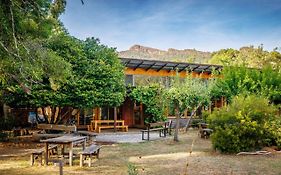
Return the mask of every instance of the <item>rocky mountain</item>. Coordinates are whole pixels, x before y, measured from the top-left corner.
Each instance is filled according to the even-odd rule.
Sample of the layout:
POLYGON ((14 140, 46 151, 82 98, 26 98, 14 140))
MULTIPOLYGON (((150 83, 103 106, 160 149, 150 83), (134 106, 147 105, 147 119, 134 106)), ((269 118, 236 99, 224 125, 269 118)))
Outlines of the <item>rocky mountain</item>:
POLYGON ((148 59, 152 59, 170 61, 184 62, 201 63, 207 63, 210 58, 211 58, 211 53, 209 52, 198 51, 194 49, 188 49, 180 50, 171 48, 167 50, 167 51, 149 47, 147 47, 139 45, 135 45, 128 49, 130 50, 122 51, 118 53, 119 57, 130 58, 148 59))

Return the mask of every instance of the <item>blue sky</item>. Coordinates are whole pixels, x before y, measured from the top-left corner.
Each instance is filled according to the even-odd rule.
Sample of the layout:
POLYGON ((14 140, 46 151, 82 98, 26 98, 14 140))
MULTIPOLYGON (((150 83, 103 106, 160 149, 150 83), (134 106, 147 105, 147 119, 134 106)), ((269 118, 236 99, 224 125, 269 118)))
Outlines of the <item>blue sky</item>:
POLYGON ((84 5, 82 5, 80 0, 67 0, 67 5, 65 13, 61 16, 61 20, 71 35, 81 39, 88 37, 95 37, 100 39, 102 43, 112 47, 116 47, 118 51, 127 50, 132 45, 137 44, 167 50, 168 48, 185 49, 187 48, 205 51, 215 51, 224 48, 238 48, 251 45, 257 46, 263 43, 264 49, 271 50, 276 47, 281 47, 281 0, 84 0, 84 5))

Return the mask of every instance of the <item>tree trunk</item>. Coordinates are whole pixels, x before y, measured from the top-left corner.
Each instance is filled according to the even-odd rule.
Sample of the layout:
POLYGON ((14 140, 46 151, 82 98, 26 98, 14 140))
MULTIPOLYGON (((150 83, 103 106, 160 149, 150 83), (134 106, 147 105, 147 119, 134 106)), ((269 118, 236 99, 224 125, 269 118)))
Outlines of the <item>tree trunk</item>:
POLYGON ((178 137, 179 125, 180 116, 179 111, 179 106, 176 102, 175 110, 176 114, 176 126, 174 136, 174 141, 178 142, 179 141, 178 137))
POLYGON ((185 128, 187 132, 190 122, 191 124, 192 120, 192 119, 197 110, 201 105, 201 102, 192 112, 189 120, 187 121, 186 128, 185 128))
POLYGON ((46 114, 45 107, 41 107, 43 117, 44 117, 46 123, 49 123, 48 116, 46 114))
POLYGON ((56 107, 52 107, 50 109, 51 111, 51 115, 50 124, 54 124, 56 112, 56 107))

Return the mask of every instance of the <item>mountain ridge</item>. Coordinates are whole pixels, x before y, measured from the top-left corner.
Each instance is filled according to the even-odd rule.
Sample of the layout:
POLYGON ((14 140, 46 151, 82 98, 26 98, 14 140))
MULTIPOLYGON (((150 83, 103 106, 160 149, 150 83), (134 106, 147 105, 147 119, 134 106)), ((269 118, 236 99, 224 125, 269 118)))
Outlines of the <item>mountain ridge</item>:
POLYGON ((163 50, 155 48, 135 44, 129 48, 129 50, 122 51, 118 52, 118 56, 121 57, 133 58, 142 59, 152 59, 170 61, 184 62, 201 63, 207 63, 210 58, 211 60, 211 52, 197 51, 199 50, 193 49, 185 49, 181 50, 172 48, 170 48, 167 50, 163 50))

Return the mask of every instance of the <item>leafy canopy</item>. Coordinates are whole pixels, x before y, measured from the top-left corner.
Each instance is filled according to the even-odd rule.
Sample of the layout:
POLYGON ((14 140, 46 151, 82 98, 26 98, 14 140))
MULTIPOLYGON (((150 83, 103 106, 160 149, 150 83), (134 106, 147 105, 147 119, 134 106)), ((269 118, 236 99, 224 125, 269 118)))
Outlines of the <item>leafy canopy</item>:
POLYGON ((277 49, 272 50, 274 51, 269 52, 264 50, 262 45, 257 48, 255 48, 252 46, 248 47, 243 47, 238 50, 232 49, 222 49, 218 51, 213 53, 211 58, 209 62, 213 64, 222 64, 228 66, 244 66, 254 68, 261 68, 265 65, 269 65, 276 69, 280 68, 281 64, 281 53, 277 51, 277 49))
POLYGON ((79 108, 111 106, 118 106, 123 102, 125 93, 125 85, 124 80, 123 67, 120 62, 114 49, 103 45, 99 43, 98 39, 90 38, 85 41, 81 41, 64 33, 57 34, 59 35, 54 35, 43 45, 60 57, 63 57, 72 67, 71 75, 64 84, 60 86, 56 86, 50 81, 50 77, 47 76, 42 83, 33 85, 33 89, 31 94, 26 94, 18 85, 10 86, 4 94, 5 102, 12 106, 29 106, 33 107, 52 106, 69 106, 79 108))
POLYGON ((72 67, 63 58, 59 57, 45 47, 43 45, 55 29, 60 28, 60 24, 57 18, 64 10, 65 4, 65 0, 57 0, 53 1, 45 0, 24 1, 20 0, 2 0, 0 3, 0 58, 1 56, 0 65, 0 82, 7 84, 11 84, 15 83, 20 84, 23 89, 28 93, 33 85, 40 83, 47 77, 50 78, 53 83, 63 83, 67 78, 72 67))
POLYGON ((182 82, 180 81, 178 77, 177 77, 170 88, 165 92, 165 96, 167 100, 168 103, 172 102, 174 106, 178 105, 179 109, 182 111, 186 109, 190 110, 190 111, 195 109, 196 107, 201 106, 205 106, 209 104, 210 100, 210 89, 207 82, 205 82, 202 80, 194 78, 188 77, 182 82))
POLYGON ((266 66, 262 69, 250 69, 242 66, 240 67, 229 67, 225 66, 222 72, 222 78, 216 80, 215 86, 211 90, 213 97, 219 98, 217 97, 222 96, 228 97, 229 101, 233 97, 239 94, 257 94, 267 98, 272 102, 276 104, 281 104, 281 69, 274 69, 270 66, 266 66))
POLYGON ((132 88, 130 93, 127 95, 130 97, 134 100, 145 105, 145 112, 148 116, 145 120, 146 123, 151 123, 159 121, 164 121, 165 119, 164 113, 165 111, 165 107, 163 101, 163 93, 164 89, 159 85, 157 84, 153 84, 151 85, 143 86, 139 86, 132 88))

